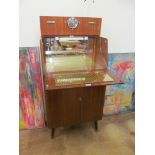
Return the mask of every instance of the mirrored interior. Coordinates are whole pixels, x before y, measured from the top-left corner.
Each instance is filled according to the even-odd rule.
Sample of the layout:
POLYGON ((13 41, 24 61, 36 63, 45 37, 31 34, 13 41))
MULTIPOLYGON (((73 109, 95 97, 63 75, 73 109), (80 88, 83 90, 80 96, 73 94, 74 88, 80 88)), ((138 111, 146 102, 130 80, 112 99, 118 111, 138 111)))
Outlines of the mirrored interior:
POLYGON ((95 56, 96 48, 94 44, 95 44, 93 39, 86 36, 81 36, 83 37, 78 36, 74 37, 67 37, 62 36, 64 37, 59 37, 45 38, 44 41, 45 56, 46 66, 46 71, 49 72, 54 72, 73 71, 91 70, 94 69, 102 69, 105 64, 104 59, 103 62, 100 64, 96 62, 95 61, 95 56))

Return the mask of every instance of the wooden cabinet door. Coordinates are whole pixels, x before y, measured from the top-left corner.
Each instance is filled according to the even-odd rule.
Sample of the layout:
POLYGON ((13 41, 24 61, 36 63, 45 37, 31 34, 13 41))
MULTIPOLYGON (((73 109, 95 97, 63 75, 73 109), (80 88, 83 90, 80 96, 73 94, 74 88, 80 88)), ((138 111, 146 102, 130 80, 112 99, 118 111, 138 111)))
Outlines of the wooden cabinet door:
POLYGON ((78 94, 80 89, 78 88, 74 88, 72 89, 67 89, 63 90, 63 93, 61 97, 62 97, 64 110, 64 125, 73 125, 81 122, 81 104, 78 99, 78 94))
POLYGON ((98 86, 94 87, 85 87, 81 93, 82 103, 81 107, 82 113, 81 111, 82 117, 82 122, 93 121, 97 120, 102 119, 103 113, 104 98, 105 90, 105 86, 98 86))
POLYGON ((105 90, 105 86, 96 86, 94 87, 89 87, 77 88, 65 89, 45 91, 46 106, 47 116, 47 120, 48 126, 49 128, 53 128, 61 126, 72 125, 83 122, 88 122, 97 120, 102 119, 103 111, 104 98, 105 90))
POLYGON ((63 30, 64 27, 63 18, 59 17, 49 16, 40 16, 40 23, 41 33, 43 36, 54 35, 63 35, 64 31, 63 30))
POLYGON ((85 35, 90 35, 99 36, 100 35, 101 27, 101 18, 84 18, 83 24, 84 22, 83 27, 85 35))
POLYGON ((92 18, 84 17, 86 18, 82 17, 76 17, 76 18, 78 21, 79 22, 77 27, 74 29, 69 28, 67 24, 67 19, 68 21, 69 17, 64 17, 64 34, 67 35, 89 35, 87 36, 92 35, 98 36, 100 35, 101 23, 101 18, 92 18))
POLYGON ((52 90, 46 91, 45 95, 46 101, 46 102, 47 120, 49 128, 63 126, 76 124, 81 122, 81 103, 76 99, 78 99, 78 95, 79 89, 72 88, 74 89, 68 89, 52 90))
POLYGON ((71 17, 65 17, 47 16, 40 16, 40 21, 41 35, 44 36, 50 36, 55 35, 53 36, 62 35, 86 35, 90 36, 95 35, 93 36, 98 36, 100 35, 101 25, 101 18, 97 18, 83 17, 75 17, 78 21, 78 25, 77 27, 72 29, 68 27, 67 22, 67 20, 71 17))
POLYGON ((46 107, 47 124, 49 128, 53 128, 61 126, 63 126, 64 122, 63 117, 64 117, 63 102, 63 98, 61 97, 62 95, 62 91, 57 90, 51 91, 47 91, 46 89, 45 93, 45 97, 46 107))

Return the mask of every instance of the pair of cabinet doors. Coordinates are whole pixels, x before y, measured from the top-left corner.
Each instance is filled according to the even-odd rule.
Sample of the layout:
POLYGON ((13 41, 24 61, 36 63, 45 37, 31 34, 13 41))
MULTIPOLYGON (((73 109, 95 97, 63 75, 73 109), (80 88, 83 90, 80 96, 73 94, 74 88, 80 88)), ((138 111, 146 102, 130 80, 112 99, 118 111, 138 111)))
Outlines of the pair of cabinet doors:
POLYGON ((47 116, 47 124, 49 128, 53 128, 61 126, 74 125, 74 124, 94 121, 102 119, 103 111, 105 88, 107 86, 96 86, 94 87, 73 88, 66 89, 52 90, 46 90, 45 93, 46 106, 47 116))
POLYGON ((67 22, 67 20, 71 17, 63 17, 45 16, 40 16, 40 21, 41 35, 43 36, 60 35, 91 35, 98 36, 100 35, 101 23, 101 18, 97 18, 83 17, 74 17, 78 20, 78 24, 76 28, 72 29, 68 27, 67 22))

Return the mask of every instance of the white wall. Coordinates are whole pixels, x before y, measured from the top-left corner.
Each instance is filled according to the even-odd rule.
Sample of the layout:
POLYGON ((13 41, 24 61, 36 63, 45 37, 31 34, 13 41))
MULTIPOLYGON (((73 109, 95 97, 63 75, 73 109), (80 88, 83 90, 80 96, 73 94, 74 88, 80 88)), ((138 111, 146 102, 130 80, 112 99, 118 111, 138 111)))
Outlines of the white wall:
POLYGON ((109 52, 115 53, 119 53, 134 52, 134 0, 95 0, 95 3, 92 2, 93 0, 87 0, 84 4, 84 0, 20 0, 19 20, 19 47, 39 46, 40 33, 39 16, 45 16, 43 15, 52 16, 72 16, 97 17, 101 17, 103 21, 102 26, 101 32, 101 36, 108 38, 109 42, 109 52))

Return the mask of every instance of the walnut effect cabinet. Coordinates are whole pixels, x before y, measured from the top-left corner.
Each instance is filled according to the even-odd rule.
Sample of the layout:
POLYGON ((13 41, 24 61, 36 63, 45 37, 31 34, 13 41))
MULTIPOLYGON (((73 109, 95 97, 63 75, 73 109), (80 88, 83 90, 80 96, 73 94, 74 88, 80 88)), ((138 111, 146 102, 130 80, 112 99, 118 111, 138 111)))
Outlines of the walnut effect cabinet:
POLYGON ((40 19, 41 39, 40 42, 42 77, 44 91, 43 95, 44 99, 45 111, 45 116, 47 123, 47 127, 51 128, 51 137, 54 137, 54 132, 57 127, 74 125, 79 123, 94 122, 95 127, 96 131, 98 128, 97 121, 102 119, 103 113, 104 102, 106 87, 106 85, 120 84, 124 83, 120 79, 108 71, 108 40, 100 36, 102 18, 78 17, 67 17, 45 16, 41 16, 40 19))
POLYGON ((46 95, 46 102, 50 104, 47 104, 47 112, 48 116, 46 117, 50 118, 48 122, 48 127, 53 128, 55 128, 61 126, 65 126, 72 125, 80 123, 89 122, 96 120, 102 119, 103 109, 104 97, 105 91, 105 87, 100 86, 96 87, 90 87, 63 89, 46 92, 45 97, 46 95))

